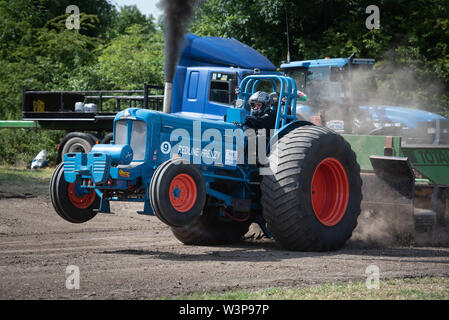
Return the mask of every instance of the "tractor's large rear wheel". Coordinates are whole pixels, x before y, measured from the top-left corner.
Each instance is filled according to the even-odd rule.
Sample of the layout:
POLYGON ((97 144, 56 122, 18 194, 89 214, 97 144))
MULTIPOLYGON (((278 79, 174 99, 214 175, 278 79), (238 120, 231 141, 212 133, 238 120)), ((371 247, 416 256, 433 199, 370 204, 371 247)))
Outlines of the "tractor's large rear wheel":
POLYGON ((277 242, 287 249, 305 251, 325 251, 339 249, 351 236, 353 231, 357 224, 362 199, 360 170, 355 154, 343 137, 326 128, 313 126, 304 126, 293 130, 281 138, 272 148, 269 160, 272 173, 264 176, 261 184, 263 213, 268 228, 277 242))
POLYGON ((81 188, 79 183, 67 183, 64 177, 64 168, 62 162, 55 170, 51 178, 49 187, 50 199, 58 215, 67 221, 74 223, 83 223, 88 221, 95 217, 97 213, 94 209, 99 209, 100 200, 94 190, 86 190, 81 188))
POLYGON ((248 232, 250 222, 222 221, 218 218, 218 208, 215 208, 206 206, 203 213, 195 223, 181 228, 171 228, 175 237, 183 243, 187 245, 218 245, 234 243, 242 240, 244 235, 248 232))

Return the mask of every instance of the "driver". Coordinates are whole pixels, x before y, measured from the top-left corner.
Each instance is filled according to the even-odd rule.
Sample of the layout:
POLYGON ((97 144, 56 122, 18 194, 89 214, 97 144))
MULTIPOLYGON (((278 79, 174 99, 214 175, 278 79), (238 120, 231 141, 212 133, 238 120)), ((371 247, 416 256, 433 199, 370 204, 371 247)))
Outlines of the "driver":
POLYGON ((248 103, 250 107, 252 112, 252 116, 247 116, 245 123, 242 124, 248 128, 261 129, 274 129, 276 120, 276 113, 271 107, 271 101, 272 99, 268 93, 262 91, 258 91, 249 98, 248 103))

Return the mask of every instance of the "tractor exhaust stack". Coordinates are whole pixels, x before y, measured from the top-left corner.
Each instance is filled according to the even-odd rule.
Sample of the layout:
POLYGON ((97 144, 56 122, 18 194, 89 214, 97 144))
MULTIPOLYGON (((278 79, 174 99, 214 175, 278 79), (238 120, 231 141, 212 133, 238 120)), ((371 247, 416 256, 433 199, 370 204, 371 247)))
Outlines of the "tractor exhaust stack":
POLYGON ((195 4, 197 0, 158 0, 157 7, 163 11, 165 43, 165 85, 163 109, 163 113, 171 113, 171 108, 173 92, 173 81, 175 77, 176 69, 180 56, 185 31, 189 20, 193 14, 195 4))
POLYGON ((171 109, 173 90, 173 83, 169 82, 165 82, 164 96, 163 105, 163 112, 169 114, 171 113, 171 109))

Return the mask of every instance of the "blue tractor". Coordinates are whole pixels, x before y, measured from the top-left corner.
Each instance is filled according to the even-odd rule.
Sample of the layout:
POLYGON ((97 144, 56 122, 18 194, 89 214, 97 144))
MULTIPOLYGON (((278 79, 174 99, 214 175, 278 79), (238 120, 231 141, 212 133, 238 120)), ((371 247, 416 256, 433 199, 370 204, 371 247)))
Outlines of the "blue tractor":
POLYGON ((175 82, 171 114, 138 108, 130 108, 118 113, 114 119, 113 143, 95 145, 89 153, 68 153, 52 175, 50 186, 51 201, 57 213, 64 219, 73 223, 82 223, 92 219, 98 212, 110 213, 110 201, 134 201, 143 203, 141 214, 154 215, 170 227, 175 237, 187 245, 209 245, 229 243, 241 239, 253 222, 257 223, 282 246, 290 250, 323 251, 339 249, 348 240, 357 224, 362 198, 360 169, 350 145, 335 131, 297 118, 298 89, 294 79, 274 73, 245 70, 235 65, 223 70, 207 71, 204 66, 191 67, 195 73, 186 77, 190 67, 179 74, 175 82), (243 125, 249 113, 248 98, 261 88, 270 88, 274 95, 270 106, 276 111, 276 126, 269 132, 248 130, 243 125), (218 81, 205 89, 214 89, 217 99, 224 99, 212 113, 208 113, 207 105, 198 103, 195 110, 195 99, 209 99, 196 94, 202 75, 205 71, 205 79, 218 81), (233 98, 224 93, 234 79, 238 85, 237 96, 233 98), (176 90, 190 102, 183 111, 176 99, 176 90), (194 81, 181 90, 175 85, 183 73, 185 81, 194 81), (222 78, 223 73, 236 75, 235 79, 222 78))
POLYGON ((378 91, 373 71, 374 59, 355 58, 352 54, 350 58, 331 58, 290 62, 282 64, 281 68, 286 75, 295 79, 300 90, 306 93, 308 97, 308 102, 299 104, 297 108, 298 116, 321 124, 341 133, 350 134, 369 135, 401 136, 404 144, 449 144, 449 120, 440 115, 422 110, 400 106, 391 106, 388 100, 380 105, 378 99, 383 98, 377 95, 378 91))

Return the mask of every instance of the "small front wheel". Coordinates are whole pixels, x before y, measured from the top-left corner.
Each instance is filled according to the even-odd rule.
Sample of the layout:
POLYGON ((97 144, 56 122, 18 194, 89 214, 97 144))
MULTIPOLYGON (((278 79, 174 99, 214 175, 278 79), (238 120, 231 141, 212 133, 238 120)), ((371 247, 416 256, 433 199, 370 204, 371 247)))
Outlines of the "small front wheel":
POLYGON ((153 175, 150 187, 150 197, 152 207, 157 217, 163 222, 172 227, 183 227, 193 223, 198 219, 203 210, 206 198, 206 188, 204 180, 200 170, 194 165, 182 159, 170 159, 159 167, 153 175))
POLYGON ((55 170, 50 181, 49 192, 51 201, 58 215, 67 221, 74 223, 83 223, 88 221, 95 217, 100 204, 100 200, 95 191, 91 189, 86 189, 81 187, 79 182, 69 183, 64 179, 64 167, 62 162, 55 170))

